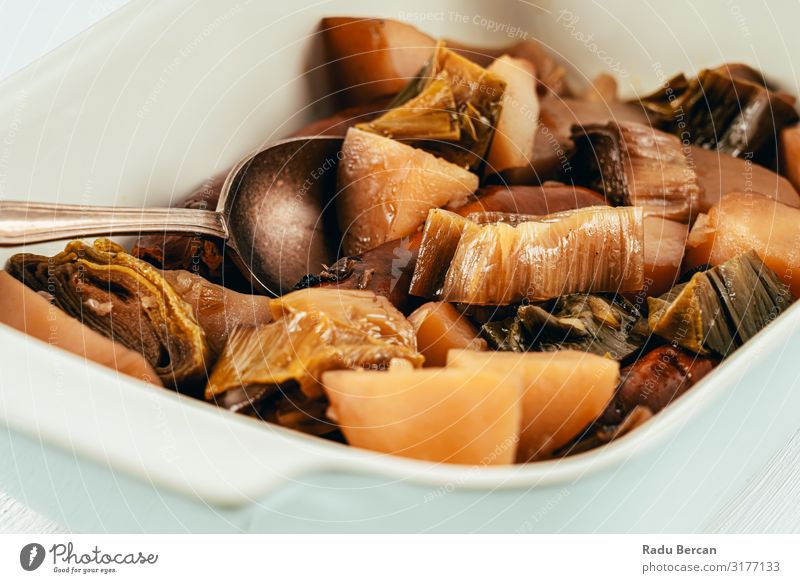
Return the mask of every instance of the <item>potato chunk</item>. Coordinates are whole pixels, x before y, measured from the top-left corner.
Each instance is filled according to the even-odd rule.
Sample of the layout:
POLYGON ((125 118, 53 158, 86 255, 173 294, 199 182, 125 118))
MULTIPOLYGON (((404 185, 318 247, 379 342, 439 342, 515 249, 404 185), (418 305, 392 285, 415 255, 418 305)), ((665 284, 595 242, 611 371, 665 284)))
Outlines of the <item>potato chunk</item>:
POLYGON ((694 268, 704 264, 719 265, 753 248, 764 261, 765 265, 775 272, 790 288, 794 297, 800 297, 800 261, 797 251, 800 240, 800 210, 755 193, 738 192, 726 195, 704 215, 700 215, 689 235, 686 252, 686 268, 694 268))
POLYGON ((494 371, 512 383, 518 376, 523 381, 522 404, 522 421, 517 461, 522 462, 548 458, 558 449, 572 440, 604 411, 612 396, 619 380, 619 364, 614 360, 580 351, 566 350, 555 352, 482 352, 451 350, 447 362, 448 368, 469 369, 476 374, 480 371, 494 371))
POLYGON ((502 108, 488 158, 488 167, 487 172, 492 174, 514 169, 522 170, 533 177, 532 164, 534 156, 534 141, 539 113, 539 104, 536 88, 535 70, 529 61, 504 55, 492 63, 487 69, 500 77, 506 84, 506 89, 503 95, 502 108))
POLYGON ((343 93, 346 101, 351 104, 363 104, 382 97, 391 96, 402 90, 432 55, 435 47, 435 40, 408 24, 394 20, 346 17, 329 17, 323 19, 321 28, 328 59, 333 71, 332 79, 336 88, 343 93))
POLYGON ((338 423, 349 444, 379 452, 435 462, 463 464, 493 465, 513 463, 516 455, 520 417, 520 383, 517 377, 494 372, 430 368, 421 370, 361 371, 336 371, 323 374, 323 382, 330 404, 329 416, 338 423))
POLYGON ((351 128, 344 141, 338 172, 337 210, 339 225, 343 234, 343 252, 348 255, 355 255, 377 247, 382 244, 414 233, 425 221, 428 211, 433 208, 447 206, 454 208, 462 205, 478 186, 478 177, 473 173, 424 151, 382 136, 351 128))
POLYGON ((681 271, 683 257, 689 230, 689 225, 658 217, 645 217, 643 221, 644 243, 644 288, 636 294, 634 302, 637 306, 646 305, 646 297, 660 295, 667 291, 678 282, 681 271))
POLYGON ((478 331, 466 317, 455 309, 452 304, 445 302, 430 302, 423 305, 410 315, 408 319, 416 331, 417 347, 425 358, 425 366, 439 367, 446 365, 448 350, 453 349, 487 350, 487 342, 478 336, 478 331))

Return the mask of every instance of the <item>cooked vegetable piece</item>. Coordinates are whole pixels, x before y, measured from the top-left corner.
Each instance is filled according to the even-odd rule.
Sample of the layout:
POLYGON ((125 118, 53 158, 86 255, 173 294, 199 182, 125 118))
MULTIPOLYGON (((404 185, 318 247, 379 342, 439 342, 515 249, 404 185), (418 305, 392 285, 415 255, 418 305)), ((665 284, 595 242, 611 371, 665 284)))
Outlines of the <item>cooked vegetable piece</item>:
POLYGON ((416 75, 433 53, 436 41, 407 23, 386 19, 339 17, 323 18, 321 27, 329 61, 333 73, 331 77, 337 90, 343 93, 345 100, 351 104, 364 104, 379 98, 396 94, 416 75))
POLYGON ((584 92, 582 99, 586 101, 590 101, 604 103, 610 103, 618 100, 617 93, 617 80, 612 76, 605 73, 601 73, 594 78, 584 92))
POLYGON ((558 97, 570 97, 572 92, 566 80, 566 71, 552 52, 538 41, 526 39, 509 46, 496 48, 470 46, 451 40, 447 40, 446 44, 452 50, 481 66, 486 67, 490 66, 494 60, 504 55, 528 61, 536 72, 537 83, 536 88, 539 96, 551 95, 558 97))
POLYGON ((535 71, 528 61, 504 55, 492 63, 487 69, 505 82, 506 87, 502 100, 502 108, 488 155, 486 174, 513 173, 515 180, 532 181, 535 177, 531 166, 534 156, 534 141, 539 113, 539 102, 536 90, 536 80, 535 71))
POLYGON ((385 137, 351 128, 348 132, 343 145, 341 161, 338 170, 338 194, 336 200, 338 220, 343 237, 342 246, 345 254, 354 255, 373 249, 384 243, 412 234, 423 224, 428 211, 432 208, 448 205, 454 207, 461 206, 478 187, 478 176, 424 151, 385 137))
POLYGON ((724 357, 747 341, 769 323, 791 303, 790 289, 762 261, 756 252, 752 250, 741 254, 707 271, 695 273, 687 283, 678 285, 661 297, 648 299, 649 310, 648 325, 654 333, 676 344, 699 354, 715 353, 724 357))
POLYGON ((209 378, 205 397, 230 410, 256 416, 311 433, 328 433, 336 428, 322 417, 325 405, 320 383, 321 373, 329 370, 364 367, 382 369, 396 359, 406 360, 411 368, 421 366, 424 358, 416 351, 416 338, 413 328, 398 311, 385 300, 369 292, 308 289, 291 293, 271 301, 270 309, 276 320, 270 324, 234 330, 209 378))
POLYGON ((664 85, 669 89, 661 89, 641 100, 644 107, 653 114, 654 120, 660 127, 679 136, 683 135, 699 146, 751 159, 758 163, 768 165, 776 159, 776 138, 781 129, 798 121, 798 116, 792 101, 783 94, 770 92, 762 83, 755 83, 734 72, 729 67, 701 71, 696 78, 688 80, 681 75, 664 85))
POLYGON ((401 105, 387 111, 377 119, 355 126, 360 129, 396 139, 414 139, 458 141, 461 137, 461 127, 458 120, 457 107, 452 87, 445 79, 435 78, 417 95, 401 105))
POLYGON ((589 125, 575 128, 573 137, 577 151, 572 161, 577 183, 604 194, 610 203, 617 205, 642 206, 648 214, 687 223, 697 211, 701 192, 694 170, 685 156, 681 141, 676 137, 641 124, 609 122, 605 125, 589 125))
POLYGON ((270 308, 274 319, 291 316, 302 313, 321 312, 335 320, 356 328, 375 337, 379 337, 385 342, 412 349, 416 348, 416 334, 413 326, 386 298, 369 291, 312 288, 296 291, 270 301, 270 308))
POLYGON ((432 367, 438 367, 445 366, 449 349, 487 350, 487 342, 478 336, 478 331, 470 321, 450 304, 446 302, 431 302, 422 306, 413 312, 408 319, 415 329, 418 350, 425 358, 425 366, 432 367))
POLYGON ((432 58, 421 73, 394 100, 389 111, 371 122, 358 125, 360 129, 385 136, 416 140, 415 144, 459 166, 476 170, 484 162, 501 111, 505 82, 498 76, 448 49, 440 41, 432 58), (451 135, 448 139, 436 139, 438 135, 451 135), (441 114, 448 113, 450 121, 441 114), (449 126, 451 119, 456 127, 449 126), (402 127, 397 126, 402 120, 402 127))
MULTIPOLYGON (((410 313, 422 301, 408 294, 422 236, 419 231, 410 236, 384 244, 359 256, 342 258, 335 264, 325 268, 319 273, 306 275, 298 284, 298 288, 321 286, 343 289, 367 289, 389 298, 393 305, 405 313, 410 313)), ((580 188, 554 183, 548 183, 539 187, 514 186, 510 187, 493 186, 481 190, 473 201, 455 210, 461 215, 484 210, 492 210, 540 215, 594 205, 603 204, 604 199, 596 193, 580 188)))
POLYGON ((638 306, 646 306, 646 296, 658 296, 668 291, 678 282, 680 277, 683 257, 689 231, 689 225, 657 217, 646 216, 643 221, 644 244, 643 277, 644 285, 642 289, 634 294, 633 302, 638 306))
POLYGON ((761 86, 771 91, 775 91, 774 87, 764 79, 763 73, 746 64, 733 62, 735 63, 725 63, 714 68, 713 71, 725 76, 750 82, 761 86))
POLYGON ((597 124, 603 125, 613 121, 621 123, 631 122, 649 125, 649 121, 641 105, 621 102, 601 102, 570 98, 559 98, 549 95, 540 99, 540 112, 536 138, 534 144, 534 155, 533 166, 540 181, 549 180, 563 180, 573 173, 574 166, 569 159, 575 149, 572 141, 573 127, 597 124))
MULTIPOLYGON (((678 148, 684 156, 684 161, 688 168, 683 168, 675 146, 678 138, 672 138, 671 146, 660 144, 661 140, 649 140, 648 133, 664 139, 664 134, 649 128, 645 119, 642 124, 622 122, 618 125, 643 129, 639 132, 638 139, 646 147, 637 149, 637 156, 643 153, 651 157, 640 160, 646 171, 622 164, 632 157, 622 148, 613 148, 616 133, 593 129, 598 125, 582 124, 583 129, 575 128, 579 148, 575 158, 570 162, 567 174, 577 183, 617 196, 611 201, 623 199, 631 176, 637 180, 637 190, 645 194, 662 189, 676 196, 676 204, 683 187, 681 179, 684 170, 687 177, 695 176, 686 187, 686 194, 692 195, 688 202, 695 203, 692 212, 706 212, 728 192, 745 190, 763 194, 791 206, 800 207, 800 196, 786 179, 748 159, 736 158, 726 153, 678 143, 678 148), (666 152, 671 150, 675 156, 667 156, 666 152)), ((615 126, 616 122, 611 122, 601 127, 615 126)), ((667 217, 685 222, 681 217, 667 217)), ((670 200, 665 196, 663 202, 670 200)))
POLYGON ((692 146, 689 154, 693 162, 694 168, 703 191, 699 206, 701 212, 708 212, 711 207, 719 202, 723 196, 732 192, 747 192, 758 193, 792 207, 800 207, 800 197, 793 186, 785 178, 766 168, 747 159, 737 158, 725 153, 692 146))
POLYGON ((443 293, 446 276, 462 237, 466 231, 474 233, 480 230, 479 226, 471 220, 454 213, 440 209, 432 209, 429 213, 424 227, 419 254, 417 258, 410 286, 409 293, 423 297, 440 297, 443 293))
POLYGON ((766 265, 786 284, 791 288, 794 297, 800 297, 800 259, 796 253, 800 242, 800 209, 791 208, 762 196, 748 193, 731 193, 726 196, 705 215, 700 215, 689 235, 687 242, 685 268, 692 269, 704 264, 719 265, 752 248, 763 258, 766 265))
POLYGON ((463 368, 476 372, 484 370, 493 371, 512 380, 517 374, 522 380, 522 417, 517 457, 519 463, 549 458, 558 449, 574 438, 603 412, 612 396, 619 380, 619 365, 616 361, 592 354, 567 349, 556 353, 511 353, 450 350, 447 362, 448 368, 463 368))
POLYGON ((153 369, 142 355, 96 332, 51 304, 49 294, 32 290, 4 271, 0 271, 0 322, 56 347, 140 380, 160 386, 161 382, 153 369))
POLYGON ((205 380, 209 349, 205 334, 193 313, 191 306, 180 297, 157 269, 125 252, 122 247, 106 239, 98 239, 91 246, 79 241, 70 242, 62 252, 52 257, 25 253, 12 256, 7 265, 8 272, 34 290, 50 292, 56 305, 91 328, 142 354, 154 369, 163 383, 189 393, 205 380))
MULTIPOLYGON (((524 299, 548 299, 571 293, 598 291, 636 291, 643 287, 643 250, 642 209, 632 207, 616 208, 594 207, 544 216, 506 217, 491 215, 487 220, 503 220, 482 224, 477 229, 467 223, 461 230, 461 235, 456 248, 452 252, 452 236, 442 236, 435 226, 446 220, 460 221, 456 216, 441 209, 433 209, 429 215, 432 226, 426 225, 413 280, 438 282, 442 271, 446 270, 441 291, 433 294, 447 301, 476 305, 503 305, 516 303, 524 299)), ((411 293, 431 290, 430 286, 416 286, 412 285, 411 293)))
POLYGON ((521 417, 520 404, 521 383, 516 376, 487 371, 430 368, 416 371, 392 370, 388 372, 368 371, 340 371, 324 373, 322 380, 331 405, 329 415, 337 422, 350 445, 384 453, 428 461, 461 464, 498 465, 514 463, 521 417))
POLYGON ((226 346, 211 374, 206 389, 206 399, 230 410, 269 419, 282 401, 289 400, 301 418, 306 414, 306 419, 295 427, 322 433, 332 432, 336 428, 317 415, 325 407, 318 402, 322 397, 319 381, 323 371, 361 367, 386 368, 394 358, 408 359, 414 366, 421 366, 423 359, 414 349, 387 342, 380 337, 334 319, 321 312, 301 312, 268 324, 251 328, 238 328, 232 333, 226 346))
POLYGON ((800 123, 783 129, 780 134, 779 145, 779 164, 782 174, 787 177, 789 181, 795 189, 800 189, 800 123))
POLYGON ((502 351, 524 352, 529 351, 555 351, 573 349, 622 360, 636 352, 646 341, 647 330, 636 307, 620 296, 610 297, 595 295, 574 294, 563 296, 554 301, 539 305, 531 304, 520 306, 513 317, 489 322, 483 325, 482 332, 493 348, 502 351))
POLYGON ((184 270, 164 270, 162 275, 180 297, 191 306, 195 317, 205 333, 209 348, 209 364, 215 360, 222 351, 231 332, 238 326, 254 326, 267 323, 271 320, 268 298, 264 296, 240 293, 212 283, 204 278, 184 270))
POLYGON ((683 394, 715 367, 719 360, 712 356, 699 356, 672 346, 661 346, 652 350, 621 371, 621 381, 615 392, 614 397, 598 421, 602 425, 619 425, 637 407, 645 407, 653 413, 658 413, 674 400, 683 394))

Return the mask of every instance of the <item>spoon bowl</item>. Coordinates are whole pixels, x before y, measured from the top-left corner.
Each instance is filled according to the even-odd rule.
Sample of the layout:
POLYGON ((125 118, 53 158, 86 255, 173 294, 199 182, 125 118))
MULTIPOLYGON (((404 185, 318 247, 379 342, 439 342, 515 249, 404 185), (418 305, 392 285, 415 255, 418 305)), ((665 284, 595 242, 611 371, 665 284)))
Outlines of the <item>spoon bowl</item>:
POLYGON ((336 172, 343 138, 322 136, 293 138, 281 141, 244 158, 231 169, 222 185, 216 211, 176 208, 137 208, 50 204, 10 201, 0 201, 0 246, 18 246, 48 241, 107 235, 162 233, 215 236, 224 240, 237 266, 250 280, 257 291, 273 295, 280 295, 292 289, 304 274, 320 271, 322 265, 335 261, 340 238, 333 205, 336 188, 336 172))

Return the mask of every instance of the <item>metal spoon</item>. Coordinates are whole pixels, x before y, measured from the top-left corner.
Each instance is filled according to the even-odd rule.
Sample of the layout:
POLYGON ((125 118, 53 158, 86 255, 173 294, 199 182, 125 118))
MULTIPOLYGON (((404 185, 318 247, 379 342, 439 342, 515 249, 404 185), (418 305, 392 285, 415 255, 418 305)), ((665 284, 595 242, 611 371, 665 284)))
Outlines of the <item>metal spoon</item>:
POLYGON ((321 271, 321 264, 333 261, 340 241, 333 210, 332 199, 335 194, 335 178, 342 137, 313 137, 284 140, 243 159, 231 170, 224 181, 216 211, 179 208, 134 208, 0 201, 0 246, 16 246, 48 241, 106 235, 161 233, 217 236, 225 241, 237 265, 260 291, 277 295, 289 290, 306 273, 321 271))

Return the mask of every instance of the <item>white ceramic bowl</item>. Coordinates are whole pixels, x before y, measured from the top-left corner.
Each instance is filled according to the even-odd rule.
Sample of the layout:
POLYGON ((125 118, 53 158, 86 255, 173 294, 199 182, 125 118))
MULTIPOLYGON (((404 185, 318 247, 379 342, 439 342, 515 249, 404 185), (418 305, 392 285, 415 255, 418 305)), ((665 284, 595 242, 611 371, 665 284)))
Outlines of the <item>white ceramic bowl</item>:
MULTIPOLYGON (((467 531, 689 531, 702 529, 719 509, 799 426, 800 398, 795 354, 800 354, 800 309, 796 305, 681 399, 631 435, 601 449, 567 459, 505 468, 469 468, 416 462, 340 446, 222 411, 197 401, 152 388, 0 326, 0 418, 10 429, 0 431, 0 487, 70 528, 86 531, 288 531, 467 531)), ((663 2, 656 8, 623 2, 502 2, 402 0, 377 3, 364 0, 224 3, 211 0, 177 0, 159 4, 137 0, 0 85, 0 196, 4 198, 119 205, 164 205, 182 196, 206 178, 232 165, 239 157, 286 134, 325 111, 325 85, 315 65, 322 59, 317 27, 323 15, 372 15, 406 19, 428 32, 476 44, 503 45, 526 34, 543 41, 574 67, 576 85, 611 67, 626 95, 655 87, 666 75, 735 60, 757 65, 788 92, 800 93, 791 55, 800 53, 800 39, 793 29, 800 13, 798 6, 721 2, 663 2)), ((37 247, 52 253, 61 243, 37 247)))

